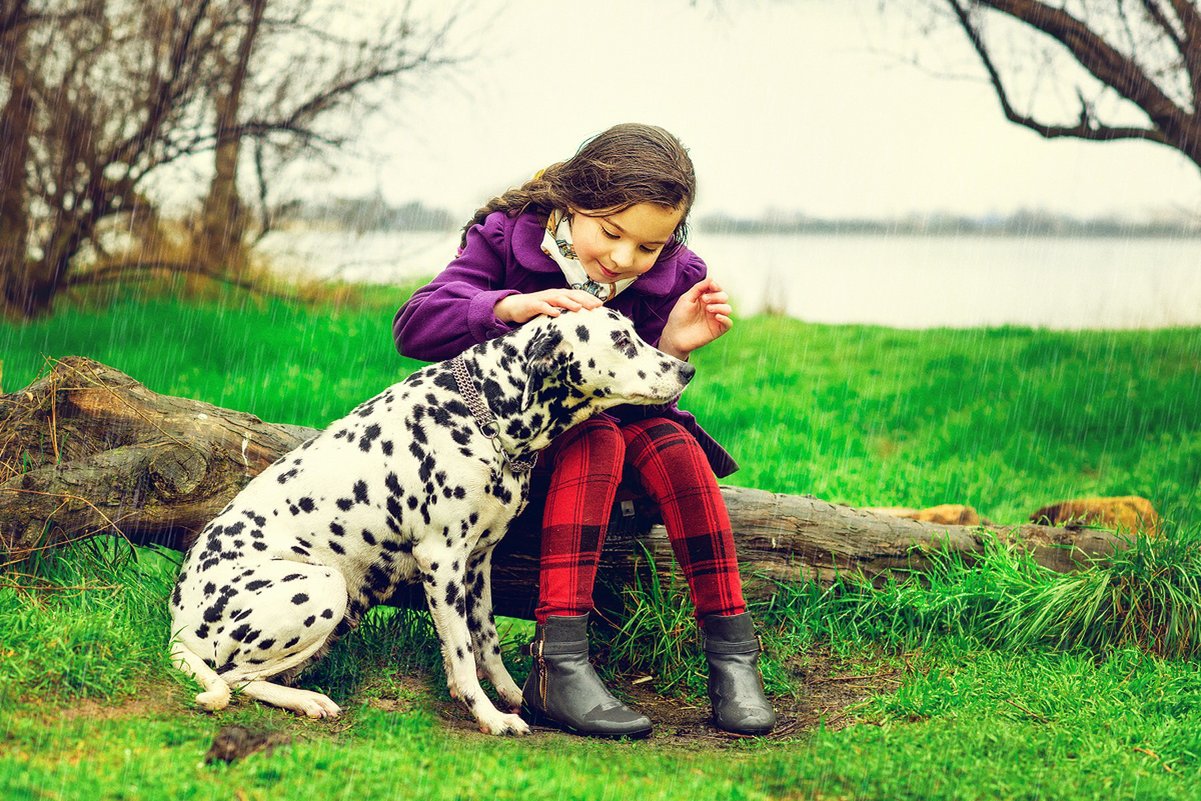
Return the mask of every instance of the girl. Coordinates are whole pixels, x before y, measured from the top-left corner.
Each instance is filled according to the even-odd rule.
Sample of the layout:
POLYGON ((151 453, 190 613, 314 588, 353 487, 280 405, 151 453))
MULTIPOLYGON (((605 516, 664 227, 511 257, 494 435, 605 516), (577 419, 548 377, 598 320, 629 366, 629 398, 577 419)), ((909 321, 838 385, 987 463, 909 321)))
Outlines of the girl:
MULTIPOLYGON (((643 340, 682 360, 732 327, 727 294, 707 275, 704 262, 684 246, 687 219, 695 194, 695 175, 687 152, 671 134, 654 126, 624 123, 585 142, 572 159, 552 165, 525 184, 493 199, 465 226, 458 257, 398 311, 392 330, 400 353, 427 361, 443 360, 536 317, 605 304, 631 318, 643 340)), ((661 511, 677 559, 687 579, 703 635, 715 726, 739 734, 764 734, 774 728, 775 715, 763 692, 757 665, 759 645, 743 598, 730 522, 715 479, 737 470, 736 462, 687 413, 672 407, 620 407, 565 432, 541 454, 539 465, 552 471, 543 516, 536 635, 528 647, 534 663, 524 689, 523 711, 534 720, 579 734, 606 737, 643 737, 651 732, 651 720, 625 706, 608 692, 589 664, 586 630, 598 560, 615 495, 625 469, 631 469, 661 511)))

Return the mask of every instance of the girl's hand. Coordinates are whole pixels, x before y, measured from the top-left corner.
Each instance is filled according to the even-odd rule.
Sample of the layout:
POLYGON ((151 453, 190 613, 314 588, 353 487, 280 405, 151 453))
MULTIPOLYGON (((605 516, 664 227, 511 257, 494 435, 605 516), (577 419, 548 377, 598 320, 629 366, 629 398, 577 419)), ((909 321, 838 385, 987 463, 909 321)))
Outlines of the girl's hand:
POLYGON ((731 317, 732 311, 727 294, 713 278, 706 278, 696 284, 680 297, 671 311, 660 338, 659 350, 681 359, 687 359, 691 352, 711 342, 731 329, 733 324, 731 317))
POLYGON ((564 310, 575 311, 600 307, 602 303, 598 298, 585 291, 565 288, 545 290, 533 293, 510 295, 504 298, 495 305, 494 312, 498 319, 504 322, 522 324, 539 315, 557 316, 564 310))

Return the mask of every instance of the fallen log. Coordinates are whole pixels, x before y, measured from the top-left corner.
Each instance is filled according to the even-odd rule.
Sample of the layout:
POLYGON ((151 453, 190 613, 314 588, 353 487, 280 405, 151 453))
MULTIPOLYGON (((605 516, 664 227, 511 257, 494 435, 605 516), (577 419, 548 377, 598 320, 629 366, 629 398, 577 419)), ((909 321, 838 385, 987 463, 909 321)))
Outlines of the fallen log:
MULTIPOLYGON (((83 357, 66 357, 27 388, 0 398, 0 567, 16 564, 37 552, 96 535, 121 536, 136 544, 154 544, 185 551, 205 524, 258 472, 317 432, 310 428, 266 423, 255 416, 188 399, 154 393, 122 372, 83 357)), ((807 496, 780 494, 724 485, 749 598, 768 598, 780 582, 830 581, 839 574, 858 573, 870 578, 921 573, 930 567, 929 553, 937 550, 957 553, 969 559, 980 553, 991 536, 1022 545, 1038 563, 1057 571, 1071 571, 1122 546, 1122 539, 1109 531, 1029 525, 1011 528, 935 524, 832 504, 807 496)), ((667 535, 641 500, 628 517, 619 508, 607 540, 601 575, 607 578, 609 598, 597 598, 602 607, 618 608, 620 591, 649 560, 662 572, 674 569, 667 535)), ((514 523, 494 559, 494 597, 499 614, 530 617, 535 602, 538 573, 538 503, 514 523)), ((395 604, 408 604, 412 597, 396 597, 395 604)), ((531 497, 541 497, 537 483, 531 497)))

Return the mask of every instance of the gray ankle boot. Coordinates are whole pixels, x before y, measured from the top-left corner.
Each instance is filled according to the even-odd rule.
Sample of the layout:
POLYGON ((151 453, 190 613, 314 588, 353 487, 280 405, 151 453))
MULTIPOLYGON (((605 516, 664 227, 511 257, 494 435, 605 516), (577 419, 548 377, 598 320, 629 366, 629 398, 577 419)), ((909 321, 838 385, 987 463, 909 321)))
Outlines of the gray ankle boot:
POLYGON ((704 649, 709 667, 708 691, 713 711, 713 722, 718 728, 737 734, 760 735, 769 733, 775 727, 776 715, 764 694, 762 682, 757 664, 761 644, 755 634, 749 613, 730 616, 707 615, 702 621, 704 649))
POLYGON ((533 666, 523 688, 523 715, 532 723, 553 726, 578 735, 612 738, 643 738, 651 733, 651 720, 627 707, 609 693, 588 661, 587 615, 576 616, 552 616, 537 626, 535 639, 522 650, 533 657, 533 666))

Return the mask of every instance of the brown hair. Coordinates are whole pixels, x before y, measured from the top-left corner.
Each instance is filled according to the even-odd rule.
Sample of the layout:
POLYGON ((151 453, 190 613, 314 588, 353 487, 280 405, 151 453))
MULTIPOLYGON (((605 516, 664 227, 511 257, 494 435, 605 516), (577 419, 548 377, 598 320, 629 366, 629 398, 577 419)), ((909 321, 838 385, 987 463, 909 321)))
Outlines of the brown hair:
POLYGON ((548 215, 554 208, 565 212, 569 206, 582 211, 617 213, 642 202, 682 210, 681 220, 667 248, 671 248, 686 239, 688 214, 696 193, 695 173, 687 151, 673 135, 659 127, 645 124, 627 123, 614 126, 584 142, 571 159, 551 165, 521 186, 509 190, 481 207, 463 229, 462 246, 466 244, 466 231, 495 211, 503 211, 513 217, 528 210, 548 215))

